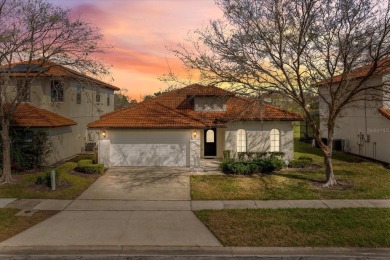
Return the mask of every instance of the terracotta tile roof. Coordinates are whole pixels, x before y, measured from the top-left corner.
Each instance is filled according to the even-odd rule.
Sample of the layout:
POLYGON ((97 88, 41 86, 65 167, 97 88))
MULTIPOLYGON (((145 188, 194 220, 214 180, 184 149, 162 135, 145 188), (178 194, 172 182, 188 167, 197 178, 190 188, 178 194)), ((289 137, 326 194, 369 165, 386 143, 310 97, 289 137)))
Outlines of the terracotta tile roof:
POLYGON ((226 123, 234 121, 266 121, 275 120, 298 121, 303 119, 301 116, 269 105, 262 104, 255 99, 237 97, 231 92, 212 86, 204 86, 196 84, 181 89, 170 92, 150 100, 145 101, 127 108, 115 111, 102 116, 100 120, 88 124, 88 127, 95 128, 196 128, 219 127, 226 127, 226 123), (194 96, 215 96, 226 100, 226 111, 216 112, 206 112, 194 111, 194 96))
POLYGON ((28 62, 23 62, 12 64, 11 66, 7 65, 0 67, 0 73, 5 73, 12 77, 22 77, 26 76, 27 69, 29 69, 29 74, 33 76, 39 74, 39 77, 67 77, 89 81, 108 89, 116 90, 120 90, 120 88, 96 79, 61 65, 55 63, 50 61, 43 62, 39 60, 35 60, 30 63, 28 62))
POLYGON ((32 105, 28 103, 19 104, 14 113, 14 115, 11 121, 11 125, 17 127, 40 127, 44 128, 49 127, 58 127, 76 125, 76 122, 68 118, 59 115, 44 109, 39 108, 32 105))
POLYGON ((390 120, 390 108, 379 108, 378 111, 385 117, 390 120))
MULTIPOLYGON (((372 67, 372 64, 368 64, 370 65, 363 66, 352 71, 345 78, 345 80, 349 80, 362 78, 368 74, 372 67)), ((381 60, 378 62, 378 66, 376 70, 373 75, 381 75, 387 72, 390 72, 390 57, 381 60)), ((343 78, 343 75, 339 75, 332 78, 333 79, 324 80, 318 83, 317 85, 321 85, 332 82, 332 83, 336 83, 340 82, 343 78)))
POLYGON ((202 128, 205 126, 200 122, 182 114, 175 110, 158 103, 152 102, 140 103, 136 104, 121 110, 108 116, 104 116, 99 120, 88 124, 88 127, 93 128, 202 128))

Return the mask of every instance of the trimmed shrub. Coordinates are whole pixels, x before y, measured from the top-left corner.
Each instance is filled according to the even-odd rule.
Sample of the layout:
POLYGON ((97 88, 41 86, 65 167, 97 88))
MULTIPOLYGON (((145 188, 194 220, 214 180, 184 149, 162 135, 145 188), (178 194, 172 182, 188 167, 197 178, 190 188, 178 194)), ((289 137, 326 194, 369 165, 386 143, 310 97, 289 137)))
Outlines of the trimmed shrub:
POLYGON ((239 161, 243 161, 245 159, 246 153, 247 152, 237 152, 237 156, 239 161))
POLYGON ((256 159, 251 161, 227 161, 220 163, 220 170, 226 174, 230 174, 249 175, 256 173, 269 173, 276 170, 280 170, 284 166, 284 162, 277 158, 264 158, 260 159, 256 159))
POLYGON ((93 165, 92 160, 81 160, 78 162, 78 166, 76 169, 77 171, 85 173, 102 173, 104 170, 104 165, 102 164, 94 164, 93 165))
POLYGON ((248 160, 251 160, 255 158, 255 152, 245 152, 245 154, 248 160))
POLYGON ((284 157, 285 153, 283 152, 269 152, 267 153, 271 156, 269 157, 275 157, 280 158, 284 157))
POLYGON ((233 173, 241 175, 250 175, 256 172, 258 169, 256 165, 244 162, 238 162, 232 165, 233 167, 232 169, 233 173))
POLYGON ((305 168, 309 166, 313 161, 312 157, 302 156, 297 159, 299 160, 294 160, 290 161, 288 167, 291 168, 305 168))
POLYGON ((260 167, 262 173, 270 173, 276 170, 278 170, 282 169, 285 164, 284 163, 281 159, 274 157, 268 157, 270 158, 266 158, 258 159, 254 160, 253 162, 260 167))
POLYGON ((300 160, 293 160, 289 162, 288 167, 291 168, 305 168, 310 165, 311 162, 308 160, 302 160, 298 159, 300 160))
POLYGON ((254 152, 254 158, 257 159, 264 158, 267 154, 267 152, 254 152))
POLYGON ((299 160, 305 160, 310 162, 311 164, 313 162, 313 158, 305 156, 302 156, 297 159, 299 160))
POLYGON ((231 158, 231 150, 223 150, 223 160, 226 161, 230 160, 231 158))

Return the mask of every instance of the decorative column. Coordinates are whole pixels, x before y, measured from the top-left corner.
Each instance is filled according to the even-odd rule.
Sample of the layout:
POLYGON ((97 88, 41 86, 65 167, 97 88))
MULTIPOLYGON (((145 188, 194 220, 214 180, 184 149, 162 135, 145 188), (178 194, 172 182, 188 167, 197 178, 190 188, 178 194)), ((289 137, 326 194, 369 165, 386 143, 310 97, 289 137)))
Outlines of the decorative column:
POLYGON ((99 140, 98 147, 98 162, 104 164, 104 167, 108 168, 109 166, 110 168, 110 140, 108 139, 102 139, 104 140, 99 140))
POLYGON ((190 142, 190 168, 195 171, 200 171, 202 170, 200 166, 200 152, 201 154, 200 147, 200 135, 198 130, 193 130, 190 142))

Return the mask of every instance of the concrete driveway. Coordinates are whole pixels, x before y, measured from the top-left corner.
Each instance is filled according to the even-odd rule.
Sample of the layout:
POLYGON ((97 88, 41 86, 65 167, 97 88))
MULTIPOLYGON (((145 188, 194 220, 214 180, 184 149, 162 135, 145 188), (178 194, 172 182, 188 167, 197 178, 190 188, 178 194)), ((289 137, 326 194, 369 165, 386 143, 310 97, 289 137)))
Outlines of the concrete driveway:
POLYGON ((221 247, 220 243, 195 215, 191 210, 190 203, 190 192, 189 169, 167 167, 163 168, 153 167, 116 167, 111 169, 93 184, 77 199, 71 203, 64 211, 1 243, 0 246, 16 247, 25 246, 33 247, 46 246, 107 246, 111 245, 120 246, 194 246, 221 247))
POLYGON ((114 167, 109 169, 107 173, 87 189, 78 199, 88 199, 95 200, 97 199, 106 200, 190 200, 190 192, 189 169, 182 167, 114 167))

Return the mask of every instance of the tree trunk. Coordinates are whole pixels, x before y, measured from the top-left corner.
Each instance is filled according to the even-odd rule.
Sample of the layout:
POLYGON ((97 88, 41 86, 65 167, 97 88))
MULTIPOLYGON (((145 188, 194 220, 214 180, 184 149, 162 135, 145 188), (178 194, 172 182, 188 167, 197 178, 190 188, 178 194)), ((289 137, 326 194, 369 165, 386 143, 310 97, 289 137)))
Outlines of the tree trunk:
POLYGON ((322 141, 320 131, 316 131, 315 136, 316 140, 324 154, 324 163, 326 171, 326 181, 323 187, 330 187, 336 185, 337 185, 337 183, 333 170, 332 158, 333 140, 333 134, 329 134, 328 137, 328 142, 326 146, 322 141))
POLYGON ((326 183, 322 186, 325 187, 330 187, 338 184, 337 183, 337 182, 334 175, 332 161, 332 152, 325 152, 324 158, 324 162, 326 171, 326 183))
POLYGON ((11 143, 9 135, 9 125, 8 123, 3 121, 2 124, 1 136, 2 140, 3 158, 2 170, 2 175, 0 179, 0 182, 5 183, 9 183, 12 181, 11 168, 11 152, 10 154, 11 147, 11 143))

